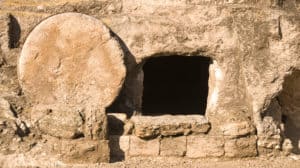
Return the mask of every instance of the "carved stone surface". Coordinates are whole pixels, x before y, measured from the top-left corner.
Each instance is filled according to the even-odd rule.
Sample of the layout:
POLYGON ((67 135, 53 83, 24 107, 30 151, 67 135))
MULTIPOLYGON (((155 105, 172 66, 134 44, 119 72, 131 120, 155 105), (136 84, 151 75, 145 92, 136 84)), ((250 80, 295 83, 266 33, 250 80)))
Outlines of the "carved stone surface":
POLYGON ((48 105, 59 104, 70 107, 77 106, 87 108, 94 108, 98 106, 104 108, 110 104, 115 98, 118 93, 125 75, 125 67, 123 63, 123 53, 117 41, 111 35, 108 28, 98 20, 92 17, 86 15, 75 13, 66 13, 54 16, 47 19, 38 25, 29 35, 23 47, 19 62, 18 70, 20 82, 24 92, 30 101, 36 104, 48 105))
POLYGON ((29 35, 23 47, 19 61, 18 72, 21 85, 25 94, 34 107, 31 113, 31 117, 34 121, 43 120, 39 124, 43 131, 51 135, 65 138, 69 138, 76 134, 77 127, 84 127, 77 123, 72 124, 72 119, 81 118, 85 121, 84 136, 92 137, 96 137, 100 129, 102 132, 107 129, 104 121, 103 126, 98 124, 102 120, 105 107, 109 105, 115 98, 118 94, 125 76, 125 67, 123 63, 123 52, 118 43, 111 34, 109 29, 97 19, 86 15, 75 13, 66 13, 54 16, 47 19, 38 25, 29 35), (73 128, 63 131, 52 131, 58 128, 73 128), (50 127, 47 121, 51 121, 56 128, 50 127), (72 113, 71 118, 67 115, 59 115, 61 114, 72 113), (61 122, 61 120, 67 121, 68 117, 70 122, 61 122), (61 134, 66 131, 66 134, 61 134))
POLYGON ((134 116, 131 120, 133 121, 135 130, 134 131, 135 135, 141 138, 152 138, 156 137, 160 135, 165 136, 174 136, 192 134, 204 134, 208 132, 210 128, 210 124, 207 119, 203 116, 199 115, 178 115, 174 116, 170 115, 164 115, 160 116, 134 116))

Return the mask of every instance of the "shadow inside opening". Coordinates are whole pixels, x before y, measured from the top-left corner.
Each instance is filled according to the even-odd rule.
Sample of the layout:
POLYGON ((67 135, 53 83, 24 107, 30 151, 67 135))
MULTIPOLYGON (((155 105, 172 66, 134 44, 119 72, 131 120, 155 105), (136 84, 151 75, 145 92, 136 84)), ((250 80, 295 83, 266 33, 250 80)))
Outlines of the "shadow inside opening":
POLYGON ((163 57, 159 57, 149 58, 145 63, 143 67, 144 75, 144 81, 143 85, 144 87, 142 101, 142 114, 144 115, 181 114, 199 114, 204 115, 206 110, 208 91, 209 67, 211 59, 207 57, 193 56, 165 56, 163 57))

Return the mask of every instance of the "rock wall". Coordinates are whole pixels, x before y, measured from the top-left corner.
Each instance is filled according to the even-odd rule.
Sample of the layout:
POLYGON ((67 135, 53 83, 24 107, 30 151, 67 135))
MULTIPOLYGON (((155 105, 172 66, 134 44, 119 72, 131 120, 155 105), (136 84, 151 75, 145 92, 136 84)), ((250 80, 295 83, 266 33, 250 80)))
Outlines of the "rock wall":
MULTIPOLYGON (((251 136, 257 136, 257 150, 260 155, 266 154, 271 155, 277 154, 281 149, 285 137, 282 114, 294 114, 285 110, 290 105, 282 104, 280 97, 286 96, 279 96, 282 90, 290 90, 283 84, 291 79, 286 77, 300 69, 300 0, 229 0, 155 0, 151 1, 143 0, 115 0, 111 1, 99 0, 68 0, 51 1, 41 0, 37 1, 4 0, 0 2, 0 77, 1 109, 1 129, 6 131, 1 131, 1 147, 8 153, 29 151, 38 153, 45 146, 50 144, 55 154, 61 148, 56 148, 51 136, 42 133, 31 120, 32 105, 27 96, 20 87, 17 72, 17 66, 21 51, 28 36, 40 22, 53 15, 68 12, 75 12, 89 15, 98 19, 105 23, 120 44, 124 53, 124 60, 126 67, 126 77, 121 91, 111 108, 118 112, 125 112, 130 116, 141 109, 141 94, 143 78, 142 66, 147 57, 176 55, 191 56, 204 56, 209 57, 214 61, 210 67, 209 91, 206 115, 212 127, 207 135, 226 137, 225 149, 233 149, 226 155, 233 156, 244 147, 231 148, 235 144, 241 144, 242 139, 251 136)), ((81 155, 90 150, 90 146, 82 146, 81 155)), ((78 138, 75 143, 82 140, 78 138)), ((292 98, 295 102, 298 98, 292 98)), ((77 155, 72 158, 81 157, 77 155)))

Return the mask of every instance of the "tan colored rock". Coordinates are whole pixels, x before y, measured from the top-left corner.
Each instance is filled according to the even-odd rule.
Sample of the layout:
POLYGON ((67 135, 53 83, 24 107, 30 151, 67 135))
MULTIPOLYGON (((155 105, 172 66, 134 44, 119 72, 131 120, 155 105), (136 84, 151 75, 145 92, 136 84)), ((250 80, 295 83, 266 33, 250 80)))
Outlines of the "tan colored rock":
POLYGON ((132 121, 127 121, 125 125, 124 126, 124 133, 122 134, 127 135, 131 135, 133 133, 134 125, 132 121))
MULTIPOLYGON (((176 55, 189 56, 204 55, 212 58, 209 73, 209 92, 207 103, 206 115, 212 125, 209 134, 223 136, 222 125, 232 122, 234 126, 225 130, 227 138, 242 137, 249 134, 246 128, 239 127, 238 121, 244 121, 250 118, 249 125, 255 125, 259 139, 257 147, 269 150, 280 149, 283 136, 288 135, 278 127, 281 121, 282 112, 280 106, 274 106, 270 108, 272 100, 282 93, 286 94, 283 101, 285 114, 291 115, 289 123, 298 125, 298 97, 291 87, 282 87, 286 77, 300 67, 299 56, 299 48, 300 30, 299 18, 300 2, 293 0, 283 1, 267 0, 207 0, 203 1, 193 0, 186 1, 178 0, 159 1, 135 0, 115 0, 111 1, 103 0, 58 0, 54 1, 40 0, 0 0, 0 15, 12 14, 21 25, 21 36, 18 48, 8 49, 7 45, 9 37, 7 24, 11 21, 7 17, 0 19, 0 43, 4 57, 9 65, 16 64, 18 56, 25 39, 37 23, 50 16, 68 11, 77 11, 100 18, 120 37, 128 51, 128 61, 132 70, 127 75, 129 82, 124 85, 128 90, 124 92, 124 106, 128 104, 129 110, 139 110, 142 95, 143 81, 142 63, 148 58, 155 56, 165 56, 176 55)), ((0 65, 0 96, 13 93, 18 83, 16 77, 16 71, 14 66, 8 68, 0 65)), ((81 102, 75 104, 80 107, 79 111, 83 111, 83 117, 88 116, 87 132, 93 130, 95 121, 99 119, 103 123, 100 117, 92 118, 98 116, 98 112, 103 113, 102 109, 94 111, 89 109, 81 109, 81 102)), ((64 111, 77 112, 77 108, 69 107, 68 101, 61 101, 62 104, 36 107, 42 111, 49 109, 56 111, 64 111)), ((177 127, 166 125, 164 135, 187 134, 193 132, 184 126, 177 127)), ((138 134, 149 136, 160 136, 150 127, 138 134)), ((48 116, 43 113, 39 116, 35 115, 37 110, 33 110, 33 118, 41 118, 48 116)), ((20 118, 28 115, 26 111, 29 106, 23 106, 26 112, 20 113, 20 118)), ((288 84, 297 88, 297 81, 292 77, 296 84, 288 84)), ((97 127, 93 132, 99 131, 99 123, 97 127)), ((18 99, 17 93, 12 98, 18 99)), ((296 138, 293 142, 297 142, 300 137, 296 138)), ((2 149, 8 148, 3 144, 2 149)), ((90 138, 85 131, 86 138, 90 138)), ((91 95, 88 91, 87 95, 91 95)))
POLYGON ((160 155, 163 156, 177 156, 181 157, 185 156, 186 152, 186 142, 187 144, 186 136, 181 136, 177 137, 166 137, 162 139, 161 138, 160 145, 160 155))
POLYGON ((186 135, 192 133, 193 133, 197 134, 202 133, 202 134, 207 133, 210 128, 210 124, 206 118, 202 116, 198 115, 162 115, 160 116, 134 116, 130 119, 134 122, 135 134, 137 136, 143 138, 151 138, 155 137, 159 135, 166 136, 186 135))
POLYGON ((234 139, 228 140, 225 141, 225 156, 228 157, 236 157, 240 158, 245 157, 253 157, 257 156, 258 152, 257 153, 257 148, 256 144, 257 138, 256 136, 249 136, 251 137, 246 137, 234 139))
POLYGON ((45 116, 38 121, 38 126, 41 131, 46 134, 59 138, 63 138, 70 139, 77 138, 81 136, 84 136, 83 127, 84 120, 83 119, 77 111, 77 113, 73 112, 65 111, 54 111, 49 114, 45 116))
MULTIPOLYGON (((27 98, 34 106, 37 111, 44 111, 51 110, 59 115, 67 111, 73 113, 81 112, 85 122, 85 128, 84 133, 86 137, 97 138, 99 133, 102 137, 104 133, 100 133, 106 130, 106 120, 103 116, 105 107, 109 105, 116 97, 122 85, 125 75, 125 67, 123 63, 123 52, 118 43, 111 34, 109 29, 100 21, 92 17, 77 13, 65 13, 50 17, 38 25, 29 35, 23 47, 19 61, 18 72, 20 83, 27 98)), ((60 123, 57 117, 50 118, 50 114, 47 118, 55 123, 56 127, 63 129, 65 125, 60 123)), ((43 118, 43 114, 33 112, 31 114, 31 118, 43 118)), ((59 120, 72 121, 67 119, 68 115, 63 115, 64 117, 59 120)), ((74 126, 79 124, 69 124, 74 126)), ((79 114, 70 114, 74 116, 79 114)), ((69 133, 67 137, 72 136, 69 133)))
POLYGON ((118 93, 125 75, 125 67, 123 63, 123 52, 117 42, 111 35, 108 28, 98 20, 92 17, 86 15, 75 13, 66 13, 53 16, 40 23, 29 35, 23 47, 19 62, 18 70, 20 82, 23 89, 29 100, 36 104, 51 105, 62 104, 65 106, 79 106, 89 108, 99 106, 103 108, 107 106, 114 100, 118 93))
POLYGON ((221 130, 223 131, 223 135, 228 137, 233 138, 241 136, 250 135, 248 134, 253 134, 255 132, 255 128, 251 123, 246 121, 241 121, 243 122, 235 122, 226 124, 221 126, 221 130))
POLYGON ((139 137, 134 136, 130 136, 130 141, 129 156, 158 156, 159 154, 159 139, 147 140, 140 139, 139 137))
POLYGON ((3 117, 9 119, 15 119, 15 115, 14 114, 11 110, 9 102, 3 98, 0 97, 0 117, 3 117))
POLYGON ((293 148, 292 141, 289 139, 284 139, 283 143, 282 144, 282 149, 284 153, 285 156, 286 154, 286 156, 292 153, 293 148))
POLYGON ((224 141, 223 137, 219 137, 209 136, 211 137, 203 136, 187 136, 187 151, 186 156, 190 158, 195 158, 214 157, 220 157, 224 155, 224 141))
POLYGON ((106 140, 95 141, 93 140, 84 140, 80 139, 82 140, 70 141, 62 140, 60 141, 58 146, 54 147, 56 149, 54 149, 56 153, 60 153, 61 157, 61 158, 64 162, 75 163, 94 163, 105 162, 109 162, 109 150, 108 141, 106 140))

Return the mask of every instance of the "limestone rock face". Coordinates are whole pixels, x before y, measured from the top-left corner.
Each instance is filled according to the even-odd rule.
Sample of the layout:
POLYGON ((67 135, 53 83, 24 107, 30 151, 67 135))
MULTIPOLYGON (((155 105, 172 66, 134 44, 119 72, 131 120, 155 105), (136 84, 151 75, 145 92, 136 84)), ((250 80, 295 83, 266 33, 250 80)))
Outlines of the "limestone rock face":
POLYGON ((160 135, 165 136, 173 136, 193 134, 204 134, 208 132, 210 128, 210 124, 206 118, 202 116, 194 115, 186 115, 188 116, 180 115, 174 116, 168 115, 164 115, 162 116, 134 116, 131 120, 133 121, 134 125, 134 131, 135 135, 141 138, 154 138, 160 135))
POLYGON ((83 136, 83 130, 81 129, 84 121, 83 120, 80 116, 79 114, 70 112, 58 111, 60 112, 54 112, 46 116, 39 120, 38 125, 39 125, 39 129, 43 132, 58 138, 66 138, 70 139, 75 138, 81 136, 83 136))
POLYGON ((226 136, 233 138, 241 136, 250 135, 248 134, 253 134, 255 131, 255 129, 253 125, 251 125, 251 123, 244 121, 243 122, 239 122, 233 123, 224 124, 221 129, 223 131, 223 135, 226 136))
POLYGON ((2 117, 6 118, 11 119, 15 117, 13 113, 10 109, 10 105, 8 101, 7 101, 1 97, 0 98, 0 117, 2 117))
MULTIPOLYGON (((54 0, 0 0, 0 97, 9 100, 12 109, 18 107, 14 112, 20 119, 26 118, 26 124, 30 129, 30 135, 37 137, 34 141, 23 135, 21 143, 30 142, 37 153, 31 156, 40 156, 41 152, 50 151, 55 143, 61 144, 54 153, 61 153, 68 158, 87 160, 87 155, 94 161, 102 160, 108 160, 106 140, 100 145, 99 141, 106 138, 106 115, 104 111, 122 88, 112 112, 127 113, 128 119, 125 124, 120 117, 114 128, 124 128, 122 135, 139 136, 116 140, 113 144, 132 144, 133 148, 123 148, 129 153, 136 156, 181 155, 185 152, 185 148, 169 149, 185 140, 169 140, 182 135, 191 134, 187 138, 186 157, 198 158, 209 157, 249 157, 282 150, 287 154, 291 152, 299 153, 299 134, 300 125, 299 100, 300 40, 300 0, 159 0, 54 0), (143 66, 149 57, 174 56, 208 56, 212 61, 209 67, 208 92, 205 122, 183 121, 163 122, 166 118, 146 120, 130 118, 132 114, 139 113, 142 108, 143 82, 147 74, 143 72, 143 66), (100 22, 105 23, 116 35, 124 54, 107 27, 100 22), (160 144, 158 139, 144 140, 151 137, 159 137, 166 138, 160 144), (51 145, 43 150, 37 148, 45 142, 51 145), (127 72, 124 84, 125 70, 123 63, 123 54, 127 72), (75 11, 83 14, 68 13, 57 15, 56 14, 75 11), (23 91, 26 97, 23 103, 19 103, 24 98, 23 91), (19 75, 19 82, 17 78, 17 68, 19 75), (62 144, 58 139, 65 141, 62 144)), ((15 121, 1 116, 0 121, 1 137, 0 154, 15 137, 15 121)), ((0 105, 10 115, 6 101, 0 105)), ((48 161, 50 155, 46 155, 48 161)))
POLYGON ((230 140, 227 141, 226 140, 224 150, 225 148, 225 156, 230 157, 252 157, 257 156, 257 152, 256 141, 257 140, 256 136, 249 136, 251 137, 246 137, 230 140))
MULTIPOLYGON (((49 123, 55 123, 56 127, 62 126, 63 130, 68 123, 68 129, 75 126, 80 127, 84 124, 79 123, 69 124, 73 122, 60 122, 64 120, 69 121, 78 118, 83 117, 82 120, 87 122, 85 133, 89 136, 95 136, 90 134, 96 134, 97 130, 91 132, 90 130, 96 128, 97 121, 101 120, 98 116, 103 113, 105 108, 114 100, 118 93, 125 76, 125 67, 123 63, 123 53, 117 41, 112 37, 109 29, 97 19, 86 15, 75 13, 66 13, 50 17, 41 23, 30 33, 23 47, 19 61, 18 71, 20 83, 27 98, 34 106, 31 116, 34 120, 44 119, 39 124, 41 128, 47 128, 49 123), (49 110, 54 112, 50 116, 44 111, 49 110), (73 113, 68 116, 67 113, 73 113), (79 115, 78 111, 82 112, 79 115)), ((69 138, 77 134, 77 128, 64 130, 70 133, 57 135, 61 131, 50 132, 46 129, 42 129, 47 133, 60 137, 69 138), (73 132, 68 131, 73 130, 73 132)))

